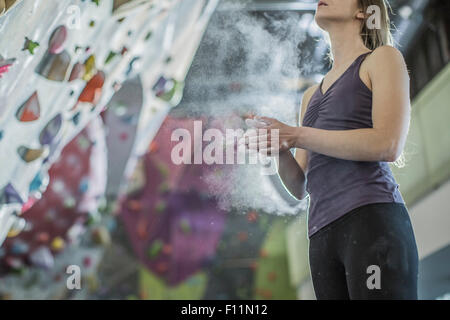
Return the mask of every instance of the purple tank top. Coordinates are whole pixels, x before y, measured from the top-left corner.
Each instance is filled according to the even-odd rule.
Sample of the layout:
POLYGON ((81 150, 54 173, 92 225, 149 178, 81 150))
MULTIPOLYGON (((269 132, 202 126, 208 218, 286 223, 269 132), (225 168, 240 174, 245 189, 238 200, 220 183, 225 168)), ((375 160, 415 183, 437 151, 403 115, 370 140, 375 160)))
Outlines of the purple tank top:
MULTIPOLYGON (((308 233, 309 237, 335 220, 341 217, 353 209, 370 203, 391 202, 404 203, 403 199, 387 162, 350 161, 336 158, 313 152, 308 151, 308 168, 306 176, 306 190, 309 196, 308 233)), ((322 83, 312 96, 302 122, 303 126, 329 130, 346 130, 373 127, 372 120, 372 92, 362 81, 359 75, 360 65, 369 52, 359 56, 350 66, 331 86, 324 95, 321 91, 322 83)))

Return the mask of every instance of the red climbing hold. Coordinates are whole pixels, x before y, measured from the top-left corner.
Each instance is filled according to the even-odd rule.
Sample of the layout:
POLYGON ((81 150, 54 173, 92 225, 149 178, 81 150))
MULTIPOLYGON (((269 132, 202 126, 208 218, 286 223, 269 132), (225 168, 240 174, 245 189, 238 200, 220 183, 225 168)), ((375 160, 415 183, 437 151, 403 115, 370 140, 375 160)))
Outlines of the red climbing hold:
POLYGON ((36 90, 28 99, 18 110, 16 114, 16 117, 19 121, 24 122, 30 122, 39 119, 40 115, 40 106, 37 93, 36 90))

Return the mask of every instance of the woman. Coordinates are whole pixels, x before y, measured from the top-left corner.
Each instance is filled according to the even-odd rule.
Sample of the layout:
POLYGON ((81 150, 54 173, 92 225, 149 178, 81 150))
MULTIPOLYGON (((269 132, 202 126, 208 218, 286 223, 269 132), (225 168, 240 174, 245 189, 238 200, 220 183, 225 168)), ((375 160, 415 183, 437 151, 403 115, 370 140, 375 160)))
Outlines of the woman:
POLYGON ((272 118, 262 117, 269 135, 259 135, 258 140, 250 140, 250 149, 255 142, 257 150, 279 148, 279 175, 287 189, 300 200, 308 193, 310 197, 308 224, 310 242, 309 257, 314 290, 318 299, 417 299, 417 284, 418 262, 417 248, 408 212, 388 164, 400 156, 408 133, 410 117, 409 76, 401 53, 391 46, 390 25, 386 3, 382 0, 325 0, 319 2, 315 17, 318 26, 329 34, 333 64, 331 69, 320 84, 306 90, 303 97, 299 127, 290 127, 272 118), (370 28, 368 10, 372 4, 380 8, 381 28, 370 28), (271 147, 271 129, 279 129, 279 147, 271 147), (290 148, 296 148, 295 158, 290 152, 290 148))

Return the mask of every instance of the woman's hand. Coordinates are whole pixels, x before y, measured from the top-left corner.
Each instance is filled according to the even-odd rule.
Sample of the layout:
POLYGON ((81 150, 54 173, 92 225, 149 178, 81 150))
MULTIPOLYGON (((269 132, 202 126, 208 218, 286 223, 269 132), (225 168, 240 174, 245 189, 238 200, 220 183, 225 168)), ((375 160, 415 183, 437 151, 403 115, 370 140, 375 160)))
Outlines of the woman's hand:
POLYGON ((265 117, 255 117, 252 119, 257 121, 262 124, 256 127, 254 131, 249 134, 246 134, 245 143, 250 150, 255 150, 259 152, 267 152, 267 155, 271 155, 275 153, 286 151, 297 146, 299 139, 299 130, 300 128, 287 125, 273 118, 265 117))

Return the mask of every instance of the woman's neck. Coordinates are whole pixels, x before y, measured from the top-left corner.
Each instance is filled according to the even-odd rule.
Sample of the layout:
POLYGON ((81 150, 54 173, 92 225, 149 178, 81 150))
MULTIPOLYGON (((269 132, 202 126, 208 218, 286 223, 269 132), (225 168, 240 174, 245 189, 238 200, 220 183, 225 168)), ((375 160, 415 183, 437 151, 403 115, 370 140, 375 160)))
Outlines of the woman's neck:
POLYGON ((347 62, 354 60, 356 56, 369 50, 364 44, 361 37, 359 33, 359 29, 353 24, 341 24, 333 26, 328 31, 330 37, 332 54, 333 54, 333 69, 338 69, 342 66, 343 67, 349 63, 347 62))

